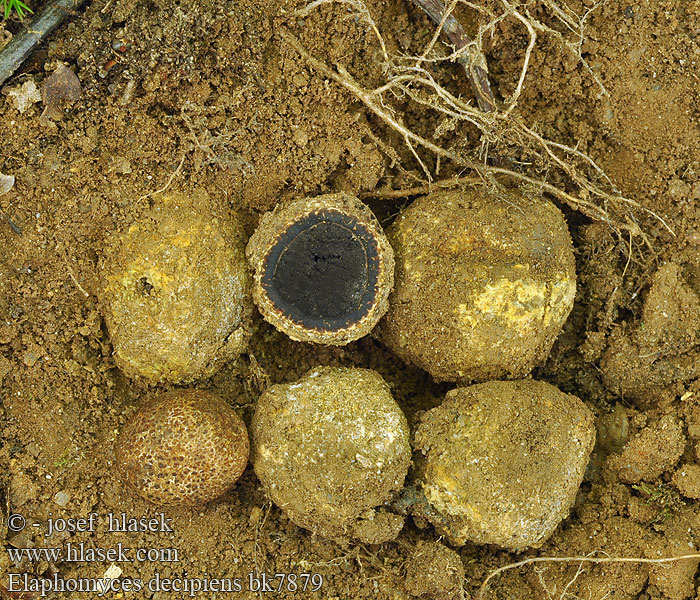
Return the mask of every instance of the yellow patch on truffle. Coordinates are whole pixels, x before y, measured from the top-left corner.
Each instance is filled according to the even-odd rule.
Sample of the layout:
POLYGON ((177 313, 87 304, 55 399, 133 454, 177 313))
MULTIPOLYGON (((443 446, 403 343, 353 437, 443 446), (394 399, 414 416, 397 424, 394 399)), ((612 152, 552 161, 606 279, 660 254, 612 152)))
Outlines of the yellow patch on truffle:
POLYGON ((503 277, 492 284, 486 285, 482 292, 478 294, 470 304, 462 303, 457 306, 458 320, 467 327, 478 327, 483 325, 485 319, 500 319, 521 331, 549 325, 570 311, 575 293, 575 283, 567 280, 560 281, 553 285, 528 279, 513 280, 503 277))

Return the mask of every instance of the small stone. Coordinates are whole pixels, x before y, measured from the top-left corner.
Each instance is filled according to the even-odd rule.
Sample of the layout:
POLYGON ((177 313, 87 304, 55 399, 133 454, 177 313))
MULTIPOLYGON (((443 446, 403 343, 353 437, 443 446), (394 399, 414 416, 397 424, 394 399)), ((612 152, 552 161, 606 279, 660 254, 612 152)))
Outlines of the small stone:
POLYGON ((15 181, 15 176, 11 175, 5 175, 0 172, 0 196, 5 194, 11 190, 14 185, 15 181))
POLYGON ((300 129, 296 129, 293 134, 293 138, 296 145, 300 147, 304 147, 308 144, 309 138, 308 134, 304 131, 300 129))
POLYGON ((69 502, 71 498, 70 493, 64 490, 61 490, 54 495, 54 501, 57 505, 61 507, 65 507, 69 502))
POLYGON ((309 77, 306 73, 302 72, 303 73, 298 73, 293 76, 292 81, 295 87, 301 88, 306 86, 309 82, 309 77))
POLYGON ((23 364, 28 367, 33 367, 40 358, 41 354, 33 350, 28 350, 23 353, 22 358, 23 364))
POLYGON ((130 161, 126 157, 122 156, 112 156, 110 162, 109 171, 114 172, 120 174, 132 174, 132 166, 130 161))
POLYGON ((42 119, 57 120, 62 118, 64 106, 69 106, 79 100, 82 94, 82 90, 80 82, 76 74, 70 69, 63 64, 59 64, 55 71, 43 82, 41 90, 42 101, 45 107, 41 117, 42 119))

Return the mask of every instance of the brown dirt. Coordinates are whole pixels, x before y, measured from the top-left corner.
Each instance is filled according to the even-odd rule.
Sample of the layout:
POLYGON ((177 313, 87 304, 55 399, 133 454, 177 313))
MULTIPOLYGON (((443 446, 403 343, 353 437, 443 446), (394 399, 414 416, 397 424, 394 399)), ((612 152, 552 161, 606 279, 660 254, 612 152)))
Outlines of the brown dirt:
MULTIPOLYGON (((406 564, 417 542, 435 540, 435 531, 419 519, 408 523, 397 541, 378 546, 336 546, 293 525, 277 507, 268 504, 250 466, 232 492, 201 510, 167 509, 173 532, 107 533, 107 514, 152 515, 158 511, 124 491, 114 469, 114 443, 118 430, 152 389, 123 375, 114 365, 111 346, 97 304, 97 261, 110 241, 149 209, 150 195, 172 179, 172 191, 205 190, 220 209, 244 211, 250 235, 262 211, 285 199, 338 191, 360 194, 383 184, 397 190, 414 185, 423 172, 401 141, 343 89, 312 71, 279 36, 286 25, 314 55, 344 67, 369 87, 382 81, 381 58, 374 36, 344 5, 325 6, 301 19, 290 14, 304 3, 270 0, 181 4, 178 0, 94 0, 51 38, 9 86, 34 78, 38 86, 63 61, 79 76, 83 95, 56 120, 41 119, 42 105, 19 114, 10 96, 0 95, 0 172, 17 176, 16 187, 0 198, 0 514, 20 513, 30 524, 19 534, 0 526, 4 547, 55 547, 84 542, 91 548, 177 548, 180 562, 120 562, 124 577, 242 577, 241 599, 261 596, 246 589, 248 573, 321 573, 324 579, 321 592, 283 592, 277 598, 406 598, 406 564), (87 516, 97 512, 96 532, 46 534, 48 518, 87 516)), ((583 66, 552 37, 540 37, 516 111, 541 134, 591 154, 624 193, 665 219, 675 236, 649 214, 636 215, 650 242, 617 236, 611 228, 564 208, 576 251, 579 289, 573 311, 548 360, 533 375, 580 397, 598 416, 598 443, 572 513, 543 547, 524 556, 607 554, 658 558, 692 552, 700 543, 698 488, 677 471, 697 461, 695 446, 700 438, 699 332, 691 319, 700 289, 700 81, 698 77, 700 0, 643 0, 639 2, 574 0, 569 5, 580 15, 590 8, 582 54, 610 94, 605 97, 583 66), (666 422, 677 424, 662 473, 652 472, 641 440, 658 440, 666 422), (619 464, 607 457, 623 449, 633 439, 625 454, 647 478, 640 483, 622 483, 619 464), (622 361, 600 371, 608 346, 623 348, 622 361), (651 382, 626 394, 625 383, 651 382)), ((257 397, 269 384, 292 381, 317 364, 374 368, 388 381, 413 428, 419 412, 438 404, 446 389, 367 338, 338 349, 295 344, 258 318, 249 352, 196 385, 223 396, 249 424, 257 397)), ((569 580, 566 597, 668 599, 696 597, 695 561, 683 561, 669 569, 646 565, 551 565, 510 570, 492 582, 486 598, 560 598, 569 580)), ((392 52, 417 53, 430 38, 433 28, 408 2, 372 0, 368 5, 392 52)), ((527 39, 523 26, 507 19, 485 46, 493 87, 500 100, 515 88, 527 39)), ((101 577, 111 561, 73 562, 42 560, 13 564, 5 551, 0 556, 0 573, 29 573, 39 577, 101 577)), ((492 548, 466 545, 458 550, 466 570, 465 595, 471 597, 490 570, 523 557, 492 548)), ((398 99, 406 124, 430 136, 441 120, 398 99)), ((472 94, 458 67, 444 66, 435 71, 455 94, 472 94)), ((462 126, 456 131, 442 130, 441 142, 477 146, 477 132, 462 126)), ((385 225, 405 202, 377 200, 370 203, 385 225)), ((129 592, 124 597, 179 598, 184 594, 129 592)), ((533 14, 549 23, 544 3, 533 7, 533 14)), ((443 161, 440 176, 454 173, 443 161)))

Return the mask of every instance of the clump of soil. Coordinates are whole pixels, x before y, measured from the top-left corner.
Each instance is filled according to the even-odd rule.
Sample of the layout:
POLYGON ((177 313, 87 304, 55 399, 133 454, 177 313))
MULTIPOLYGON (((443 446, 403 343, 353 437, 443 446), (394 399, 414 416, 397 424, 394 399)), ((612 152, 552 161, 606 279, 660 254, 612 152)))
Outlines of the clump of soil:
POLYGON ((700 373, 700 351, 696 348, 700 342, 700 297, 696 288, 688 283, 692 270, 685 274, 682 265, 669 263, 659 268, 654 275, 638 321, 626 330, 617 330, 611 339, 602 361, 602 368, 608 385, 623 394, 637 398, 653 395, 653 391, 688 381, 700 373))
POLYGON ((672 415, 667 415, 654 424, 644 428, 623 447, 621 454, 613 459, 621 481, 628 483, 637 483, 643 481, 653 481, 676 465, 684 451, 686 440, 680 423, 672 415))
POLYGON ((494 544, 514 550, 540 546, 569 512, 582 479, 596 437, 592 413, 578 398, 565 394, 545 382, 524 380, 511 382, 497 381, 451 390, 441 405, 425 413, 415 435, 415 446, 426 456, 421 476, 421 483, 428 502, 435 513, 427 512, 427 518, 454 544, 462 545, 469 541, 481 544, 494 544))
POLYGON ((100 264, 101 287, 100 300, 117 364, 130 376, 141 376, 151 381, 190 381, 213 373, 223 362, 239 355, 245 348, 251 306, 249 276, 243 252, 243 239, 240 224, 213 213, 207 194, 197 193, 190 196, 171 194, 158 197, 152 209, 115 241, 100 264))
POLYGON ((413 596, 443 600, 448 600, 461 597, 462 593, 462 583, 465 573, 464 567, 460 555, 438 541, 428 542, 420 541, 408 559, 406 565, 406 589, 413 596))
POLYGON ((115 452, 118 466, 123 480, 136 494, 157 505, 199 505, 209 502, 227 491, 240 477, 248 462, 249 444, 246 426, 238 415, 223 399, 206 391, 190 389, 168 392, 146 401, 124 426, 116 443, 115 452))
POLYGON ((700 499, 700 466, 696 463, 690 463, 679 467, 674 474, 672 480, 674 485, 683 496, 697 500, 700 499))
POLYGON ((342 369, 325 367, 312 370, 298 382, 270 387, 259 399, 251 427, 253 442, 252 461, 256 472, 270 498, 299 525, 330 538, 340 539, 357 538, 370 543, 379 543, 395 538, 403 524, 403 518, 374 509, 387 503, 403 484, 411 460, 406 418, 392 397, 387 385, 378 373, 364 369, 342 369))
POLYGON ((438 380, 482 381, 525 376, 546 357, 572 307, 576 288, 575 262, 567 226, 560 211, 550 202, 517 194, 490 195, 480 188, 434 193, 420 198, 403 211, 389 229, 388 234, 396 255, 396 287, 390 298, 390 308, 380 327, 379 338, 401 357, 423 368, 438 380))

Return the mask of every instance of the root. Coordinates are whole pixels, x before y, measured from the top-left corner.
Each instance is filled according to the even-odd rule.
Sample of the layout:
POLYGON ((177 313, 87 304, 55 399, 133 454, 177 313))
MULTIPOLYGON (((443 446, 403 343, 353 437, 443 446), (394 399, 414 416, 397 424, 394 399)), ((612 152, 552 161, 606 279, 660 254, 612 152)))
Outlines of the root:
POLYGON ((579 60, 601 88, 601 94, 610 95, 582 57, 583 31, 587 17, 604 2, 599 2, 580 18, 553 0, 541 0, 555 21, 560 24, 564 34, 536 20, 529 12, 533 0, 515 4, 507 0, 499 0, 500 11, 496 13, 467 0, 452 0, 445 6, 441 0, 414 0, 437 24, 437 30, 419 56, 390 56, 388 46, 364 2, 360 0, 315 0, 296 14, 306 16, 323 5, 340 3, 351 7, 377 39, 382 51, 386 81, 374 89, 367 88, 340 65, 331 66, 308 51, 291 31, 282 27, 280 33, 284 41, 315 71, 345 88, 377 117, 401 137, 425 177, 425 185, 417 188, 372 194, 376 198, 403 197, 418 189, 430 191, 433 186, 448 187, 480 181, 499 190, 503 177, 531 185, 591 218, 608 224, 621 237, 640 236, 650 245, 637 221, 637 215, 643 212, 658 220, 669 233, 675 235, 664 219, 621 193, 594 160, 576 148, 543 137, 516 112, 538 35, 552 36, 579 60), (497 25, 507 19, 518 21, 526 31, 528 38, 517 83, 502 107, 497 106, 489 84, 482 44, 484 37, 494 35, 497 25), (474 87, 477 106, 449 92, 433 77, 433 64, 457 60, 463 67, 474 87), (444 120, 430 138, 408 127, 392 104, 391 98, 406 98, 441 116, 444 120), (481 134, 481 147, 475 151, 440 145, 436 140, 442 132, 455 129, 460 123, 475 126, 481 134), (484 21, 473 38, 468 36, 452 13, 460 3, 480 13, 484 21), (541 172, 558 174, 576 191, 569 191, 519 169, 517 165, 535 165, 541 172), (445 182, 435 181, 441 162, 471 173, 466 178, 452 178, 445 182), (440 55, 437 48, 441 33, 445 35, 454 49, 449 55, 440 55), (432 173, 427 160, 431 154, 436 163, 432 173))
POLYGON ((449 7, 444 6, 441 0, 412 0, 422 8, 438 26, 431 42, 424 52, 424 56, 436 44, 438 35, 443 31, 455 49, 462 52, 471 51, 466 55, 461 56, 459 60, 472 84, 479 108, 484 112, 491 112, 497 110, 496 101, 492 91, 488 77, 487 62, 480 45, 475 43, 466 33, 459 22, 452 14, 458 0, 452 0, 449 7))
MULTIPOLYGON (((222 169, 244 173, 253 173, 253 166, 239 155, 227 150, 235 139, 244 132, 245 127, 230 127, 228 121, 221 132, 213 135, 206 126, 207 118, 214 116, 219 116, 224 111, 219 107, 199 107, 187 102, 181 109, 180 116, 188 134, 185 138, 195 150, 205 157, 204 163, 208 165, 215 165, 222 169)), ((246 86, 233 95, 232 102, 237 102, 251 86, 246 86)), ((195 152, 194 163, 197 170, 202 161, 200 156, 195 152)), ((251 121, 255 120, 255 115, 251 121)))
MULTIPOLYGON (((257 520, 255 527, 254 544, 254 558, 255 576, 259 578, 261 571, 259 561, 259 555, 261 552, 259 540, 261 531, 265 524, 270 513, 272 502, 268 501, 266 504, 264 513, 261 511, 260 515, 257 520)), ((262 598, 262 589, 259 592, 259 597, 262 598)))
POLYGON ((176 169, 172 172, 164 186, 154 191, 144 195, 138 198, 137 202, 153 196, 159 194, 163 193, 168 190, 175 178, 180 172, 184 164, 186 155, 183 153, 180 161, 176 169))
POLYGON ((692 559, 700 560, 700 554, 696 553, 672 557, 654 559, 635 557, 612 557, 608 556, 602 557, 589 556, 569 557, 536 557, 513 563, 508 564, 491 572, 482 583, 476 595, 477 600, 484 598, 484 594, 488 589, 490 581, 495 577, 506 571, 532 564, 547 563, 579 563, 579 566, 574 577, 566 586, 559 598, 564 598, 569 588, 582 573, 582 568, 585 563, 594 564, 618 563, 639 564, 668 564, 679 561, 692 559))

